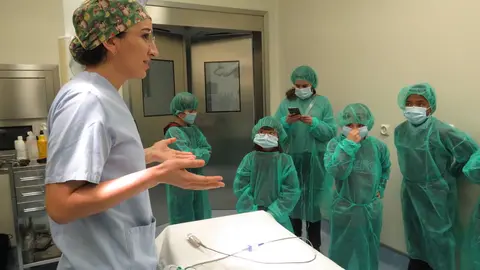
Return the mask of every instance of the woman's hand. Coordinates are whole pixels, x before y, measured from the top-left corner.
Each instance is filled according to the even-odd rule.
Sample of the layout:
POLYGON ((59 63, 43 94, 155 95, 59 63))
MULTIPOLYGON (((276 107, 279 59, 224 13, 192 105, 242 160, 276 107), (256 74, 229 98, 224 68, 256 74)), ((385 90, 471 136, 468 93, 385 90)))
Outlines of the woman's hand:
POLYGON ((352 129, 348 135, 347 138, 348 139, 356 143, 360 142, 361 141, 361 137, 358 129, 352 129))
POLYGON ((310 125, 312 124, 312 117, 310 116, 301 116, 301 119, 300 120, 304 123, 310 125))
POLYGON ((145 149, 145 158, 147 164, 154 162, 163 162, 167 160, 174 159, 181 159, 194 160, 196 157, 192 153, 179 151, 169 148, 168 146, 176 141, 176 138, 171 138, 156 142, 154 145, 149 148, 145 149))
POLYGON ((291 124, 296 122, 302 119, 300 118, 303 116, 299 115, 293 115, 289 114, 287 117, 286 122, 289 124, 291 124))
POLYGON ((185 169, 198 168, 205 166, 205 162, 203 160, 181 159, 170 159, 157 166, 150 168, 156 176, 159 183, 169 184, 183 189, 194 190, 205 190, 223 187, 226 185, 222 181, 224 177, 218 176, 204 176, 191 173, 185 169))

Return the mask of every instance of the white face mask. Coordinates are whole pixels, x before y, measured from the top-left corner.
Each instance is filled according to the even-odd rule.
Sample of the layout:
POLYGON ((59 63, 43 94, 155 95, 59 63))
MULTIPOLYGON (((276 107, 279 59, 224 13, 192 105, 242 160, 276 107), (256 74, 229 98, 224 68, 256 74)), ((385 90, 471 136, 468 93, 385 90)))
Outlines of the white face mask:
POLYGON ((312 96, 313 93, 311 87, 308 87, 304 88, 296 88, 295 91, 296 96, 300 98, 301 99, 306 99, 312 96))
POLYGON ((425 122, 427 118, 427 109, 423 107, 406 107, 404 112, 404 116, 406 117, 409 122, 415 125, 419 125, 425 122))
MULTIPOLYGON (((368 130, 367 126, 363 126, 359 128, 358 127, 360 137, 363 139, 367 136, 369 131, 368 130)), ((343 135, 346 137, 348 137, 349 134, 352 130, 353 129, 347 126, 343 126, 342 131, 343 135)))
POLYGON ((75 76, 80 73, 84 71, 85 71, 85 66, 81 65, 71 58, 69 63, 70 71, 73 76, 75 76))
POLYGON ((197 114, 198 113, 184 113, 186 114, 184 118, 183 119, 186 123, 191 124, 193 124, 195 121, 197 114))
POLYGON ((268 134, 262 134, 258 133, 260 134, 256 134, 254 138, 254 143, 265 149, 269 149, 273 148, 278 147, 278 139, 276 136, 268 134))

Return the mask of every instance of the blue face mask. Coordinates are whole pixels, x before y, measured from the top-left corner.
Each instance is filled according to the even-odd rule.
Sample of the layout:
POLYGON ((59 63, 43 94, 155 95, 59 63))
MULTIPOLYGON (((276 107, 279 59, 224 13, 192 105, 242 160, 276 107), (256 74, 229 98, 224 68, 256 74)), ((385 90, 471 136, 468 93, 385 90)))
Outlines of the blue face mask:
POLYGON ((305 88, 296 88, 295 91, 296 96, 300 98, 301 99, 306 99, 312 96, 313 92, 312 93, 311 87, 307 87, 305 88))
MULTIPOLYGON (((368 130, 367 126, 363 126, 359 128, 359 134, 362 139, 364 139, 368 134, 368 130)), ((349 134, 352 130, 353 129, 347 126, 343 126, 342 130, 342 134, 346 137, 348 137, 349 134)))
POLYGON ((406 107, 404 111, 404 115, 409 122, 415 125, 419 125, 425 122, 427 118, 427 109, 423 107, 406 107))
POLYGON ((269 149, 273 148, 278 147, 278 139, 276 136, 268 134, 256 134, 254 138, 254 143, 265 149, 269 149))
POLYGON ((197 114, 198 113, 184 113, 186 114, 184 118, 183 119, 186 123, 191 124, 193 124, 195 121, 197 114))

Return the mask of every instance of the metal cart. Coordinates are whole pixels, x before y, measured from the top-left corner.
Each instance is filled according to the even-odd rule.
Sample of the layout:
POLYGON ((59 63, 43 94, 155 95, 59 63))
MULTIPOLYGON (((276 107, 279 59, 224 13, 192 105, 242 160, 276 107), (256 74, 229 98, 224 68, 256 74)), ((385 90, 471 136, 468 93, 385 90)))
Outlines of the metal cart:
POLYGON ((26 167, 16 167, 11 164, 8 167, 10 174, 13 213, 14 217, 16 236, 16 249, 18 269, 27 269, 38 266, 54 263, 59 261, 61 254, 60 250, 54 244, 50 233, 48 216, 45 210, 45 165, 41 164, 25 166, 26 167))

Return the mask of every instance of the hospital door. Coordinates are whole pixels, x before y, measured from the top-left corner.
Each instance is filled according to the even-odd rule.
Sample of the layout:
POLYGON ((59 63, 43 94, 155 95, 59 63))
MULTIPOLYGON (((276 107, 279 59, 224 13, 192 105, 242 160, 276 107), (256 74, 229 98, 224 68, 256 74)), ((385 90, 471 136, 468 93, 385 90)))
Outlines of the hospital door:
POLYGON ((146 77, 142 80, 132 80, 129 82, 130 92, 129 90, 131 109, 144 146, 148 147, 159 140, 163 139, 163 129, 172 119, 170 111, 170 102, 175 94, 186 90, 185 61, 185 50, 182 36, 155 32, 155 42, 158 49, 159 55, 152 59, 149 70, 146 77))
POLYGON ((214 210, 230 210, 235 209, 236 198, 233 193, 233 182, 236 170, 244 155, 253 149, 253 144, 251 138, 251 131, 254 124, 254 108, 252 38, 249 34, 241 37, 218 37, 206 39, 192 40, 191 47, 192 92, 199 100, 198 114, 196 122, 205 135, 212 148, 212 155, 209 163, 205 169, 205 173, 211 175, 222 175, 226 184, 225 188, 210 191, 210 201, 214 210))
MULTIPOLYGON (((160 54, 152 60, 146 77, 142 80, 130 80, 128 84, 128 91, 124 91, 124 97, 130 105, 131 110, 133 115, 144 147, 149 147, 154 143, 164 138, 163 128, 173 119, 170 112, 170 102, 175 94, 186 90, 185 61, 185 51, 183 37, 179 35, 166 34, 155 32, 155 42, 160 54)), ((168 222, 168 213, 166 203, 165 185, 159 185, 149 190, 151 203, 153 214, 157 221, 158 225, 164 224, 168 222)))

